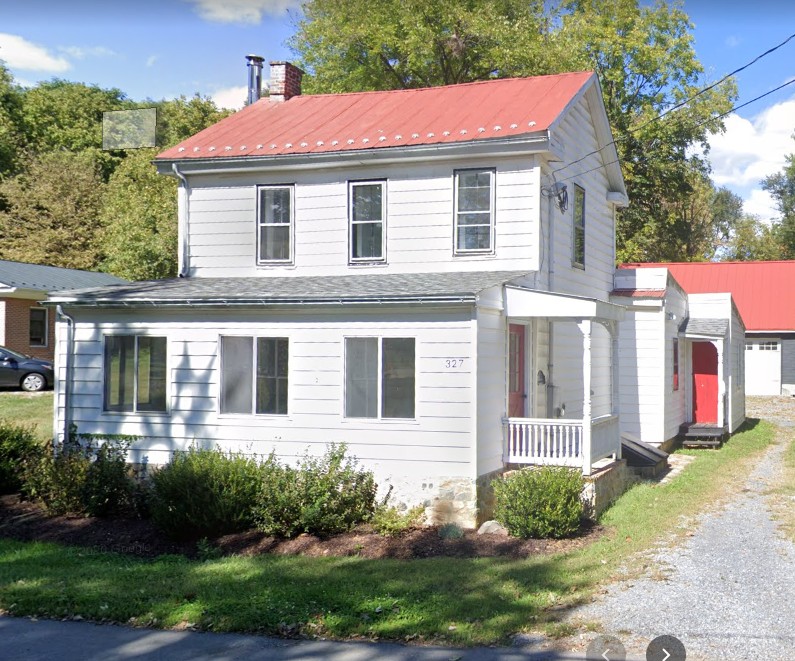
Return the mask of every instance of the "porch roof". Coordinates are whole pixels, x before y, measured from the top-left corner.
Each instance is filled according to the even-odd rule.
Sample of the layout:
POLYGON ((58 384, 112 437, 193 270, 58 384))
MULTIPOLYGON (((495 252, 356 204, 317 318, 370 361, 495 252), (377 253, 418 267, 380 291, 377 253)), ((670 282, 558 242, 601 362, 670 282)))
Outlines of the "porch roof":
POLYGON ((686 337, 696 336, 697 337, 725 337, 728 330, 728 320, 719 318, 686 318, 679 328, 679 332, 686 337))
POLYGON ((390 274, 351 275, 326 277, 254 277, 220 278, 180 278, 168 280, 138 282, 106 287, 57 292, 48 298, 47 303, 83 306, 118 307, 163 306, 263 305, 407 303, 475 303, 479 293, 525 274, 525 272, 495 271, 494 272, 390 274))
POLYGON ((627 309, 623 306, 596 299, 532 290, 514 285, 505 285, 506 294, 505 307, 507 316, 528 318, 539 317, 563 319, 598 319, 610 321, 621 321, 627 309))

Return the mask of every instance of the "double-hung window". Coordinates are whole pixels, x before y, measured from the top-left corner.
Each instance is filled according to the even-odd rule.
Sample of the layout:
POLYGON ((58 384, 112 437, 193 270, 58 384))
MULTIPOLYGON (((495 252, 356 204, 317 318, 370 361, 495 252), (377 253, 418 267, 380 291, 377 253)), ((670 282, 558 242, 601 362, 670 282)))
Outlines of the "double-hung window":
POLYGON ((294 222, 294 195, 292 186, 259 186, 258 191, 258 264, 292 263, 292 238, 294 222))
POLYGON ((221 385, 220 412, 234 414, 288 414, 288 366, 289 355, 287 338, 239 336, 222 336, 221 341, 221 385))
POLYGON ((38 307, 30 308, 29 319, 29 345, 33 347, 46 347, 48 343, 48 316, 46 308, 38 307))
POLYGON ((383 262, 385 258, 385 219, 386 213, 385 182, 380 181, 349 182, 349 199, 350 253, 349 258, 352 263, 363 262, 383 262))
POLYGON ((165 412, 167 408, 167 341, 165 337, 159 337, 140 335, 111 335, 105 337, 104 368, 104 410, 120 412, 165 412))
POLYGON ((678 338, 673 338, 672 343, 672 367, 673 389, 675 391, 679 390, 679 345, 678 338))
POLYGON ((415 418, 415 338, 348 337, 345 341, 345 418, 415 418))
POLYGON ((455 172, 455 254, 484 253, 493 252, 495 219, 494 208, 494 191, 495 171, 488 169, 480 170, 460 170, 455 172))
POLYGON ((574 185, 573 224, 573 242, 572 265, 581 268, 585 268, 585 190, 578 185, 574 185))

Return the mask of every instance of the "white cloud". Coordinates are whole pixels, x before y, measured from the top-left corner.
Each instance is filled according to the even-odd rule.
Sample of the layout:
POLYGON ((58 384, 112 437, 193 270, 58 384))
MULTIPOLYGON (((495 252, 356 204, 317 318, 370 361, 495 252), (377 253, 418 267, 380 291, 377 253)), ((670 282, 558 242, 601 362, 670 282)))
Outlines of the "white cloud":
POLYGON ((780 215, 776 207, 773 199, 768 192, 756 187, 750 191, 743 204, 743 211, 748 214, 754 215, 763 221, 768 223, 773 220, 778 219, 780 215))
POLYGON ((147 59, 145 65, 146 63, 146 67, 152 67, 156 62, 159 58, 159 56, 157 55, 150 55, 147 59))
POLYGON ((63 72, 70 68, 69 62, 65 59, 52 54, 44 47, 30 42, 19 36, 6 33, 0 33, 0 59, 5 61, 9 68, 30 71, 63 72))
POLYGON ((88 57, 111 57, 117 55, 114 51, 108 48, 101 46, 86 47, 70 46, 57 48, 59 51, 75 59, 84 59, 88 57))
POLYGON ((247 99, 248 90, 246 85, 221 89, 212 94, 211 98, 219 108, 222 108, 238 110, 244 106, 247 99))
POLYGON ((200 16, 207 21, 226 23, 240 23, 259 24, 264 14, 275 16, 281 15, 288 9, 300 7, 301 0, 185 0, 195 5, 200 16))

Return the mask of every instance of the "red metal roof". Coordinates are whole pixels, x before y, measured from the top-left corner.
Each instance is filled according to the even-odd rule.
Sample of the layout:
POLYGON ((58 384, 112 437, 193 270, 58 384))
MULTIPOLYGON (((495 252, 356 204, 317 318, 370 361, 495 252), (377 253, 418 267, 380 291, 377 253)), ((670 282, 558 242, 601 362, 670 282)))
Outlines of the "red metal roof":
POLYGON ((526 78, 503 79, 432 88, 325 95, 300 95, 281 103, 273 103, 264 98, 160 154, 158 160, 222 158, 332 152, 464 142, 532 134, 547 130, 582 88, 594 77, 593 73, 581 72, 526 78))
POLYGON ((636 298, 664 298, 666 293, 666 289, 615 289, 611 291, 611 295, 636 298))
POLYGON ((619 268, 666 267, 687 293, 731 293, 748 331, 795 331, 795 261, 750 261, 746 262, 720 262, 624 264, 619 268))

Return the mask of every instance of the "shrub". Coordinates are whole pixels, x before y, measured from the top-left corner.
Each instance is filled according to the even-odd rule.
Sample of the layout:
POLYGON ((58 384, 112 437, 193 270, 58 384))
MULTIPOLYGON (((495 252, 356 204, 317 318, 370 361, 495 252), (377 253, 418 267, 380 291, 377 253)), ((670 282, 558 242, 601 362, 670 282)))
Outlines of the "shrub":
POLYGON ((135 487, 134 483, 128 472, 126 461, 126 454, 131 440, 125 439, 106 438, 93 452, 94 457, 87 469, 82 491, 82 500, 86 514, 97 517, 118 515, 135 509, 133 498, 135 487))
POLYGON ((34 434, 35 425, 20 425, 4 419, 0 421, 0 494, 18 492, 22 487, 21 476, 25 462, 33 459, 42 452, 42 446, 34 434))
POLYGON ((425 517, 425 508, 421 506, 414 507, 405 511, 401 511, 394 507, 389 507, 382 505, 376 509, 371 519, 371 523, 375 531, 383 536, 391 537, 399 535, 410 529, 418 527, 423 524, 425 517))
POLYGON ((376 486, 372 472, 358 468, 356 460, 346 456, 346 447, 332 444, 321 458, 305 456, 296 468, 281 466, 273 463, 265 473, 255 512, 256 525, 266 534, 289 537, 305 532, 323 537, 349 530, 357 524, 368 520, 373 514, 375 507, 376 486))
POLYGON ((578 531, 583 511, 581 495, 584 484, 581 474, 577 471, 566 468, 544 467, 540 469, 521 470, 493 482, 495 497, 495 519, 507 529, 511 535, 524 538, 563 538, 578 531))
POLYGON ((187 451, 175 453, 169 463, 153 474, 150 507, 153 520, 166 533, 178 539, 185 539, 206 537, 210 538, 247 529, 253 524, 253 509, 260 486, 264 469, 255 459, 216 450, 194 448, 187 451))
POLYGON ((464 533, 463 529, 457 524, 452 522, 441 525, 438 531, 438 534, 441 539, 460 539, 463 537, 464 533))

